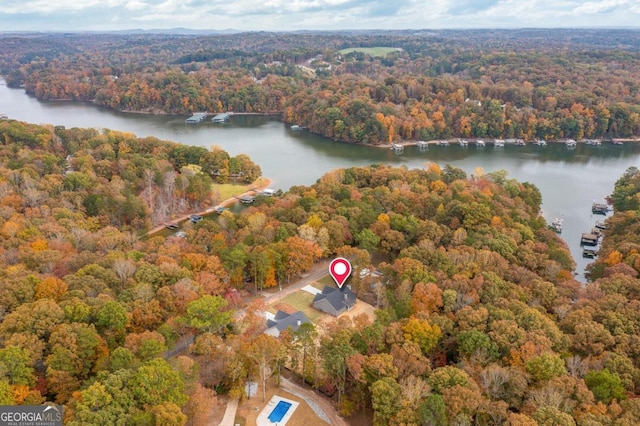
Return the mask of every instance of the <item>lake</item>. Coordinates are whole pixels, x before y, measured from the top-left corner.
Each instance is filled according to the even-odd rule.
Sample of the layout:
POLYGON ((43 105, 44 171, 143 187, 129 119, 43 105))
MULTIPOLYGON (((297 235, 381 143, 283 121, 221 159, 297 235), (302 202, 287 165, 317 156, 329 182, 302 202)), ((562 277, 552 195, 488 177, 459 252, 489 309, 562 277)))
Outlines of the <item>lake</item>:
POLYGON ((127 131, 142 137, 152 136, 189 145, 208 147, 218 145, 233 155, 245 153, 261 166, 263 175, 273 180, 273 188, 286 190, 295 185, 310 185, 331 169, 377 164, 421 168, 432 161, 443 167, 448 164, 463 169, 470 175, 480 168, 487 172, 505 169, 509 177, 535 184, 541 191, 543 198, 543 212, 549 223, 556 217, 562 217, 564 221, 562 236, 567 242, 577 263, 577 278, 583 281, 583 270, 590 260, 582 258, 582 249, 579 244, 581 233, 590 231, 596 221, 604 217, 591 214, 591 205, 594 200, 601 202, 611 193, 614 183, 629 166, 638 166, 640 158, 640 144, 628 143, 620 146, 604 143, 600 146, 579 145, 574 149, 567 149, 563 144, 553 144, 543 147, 533 145, 477 148, 471 144, 465 148, 455 145, 445 146, 430 146, 428 150, 422 150, 417 147, 406 147, 401 155, 388 149, 336 142, 304 131, 294 131, 273 117, 259 116, 234 116, 225 124, 215 124, 208 121, 197 124, 186 124, 183 117, 121 113, 87 104, 64 102, 42 102, 26 95, 23 90, 10 89, 0 82, 0 113, 8 114, 9 118, 35 123, 62 125, 68 127, 89 127, 127 131))

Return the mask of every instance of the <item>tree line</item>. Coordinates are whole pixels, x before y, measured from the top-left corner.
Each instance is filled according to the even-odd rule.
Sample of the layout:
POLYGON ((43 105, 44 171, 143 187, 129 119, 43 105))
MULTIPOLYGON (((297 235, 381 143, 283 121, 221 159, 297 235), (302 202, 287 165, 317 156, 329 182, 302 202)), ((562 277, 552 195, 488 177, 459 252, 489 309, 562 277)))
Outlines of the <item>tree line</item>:
POLYGON ((0 65, 10 86, 21 86, 39 99, 64 99, 91 102, 121 111, 186 114, 196 111, 281 112, 285 122, 302 126, 327 137, 352 142, 378 144, 402 141, 447 138, 629 138, 640 134, 638 32, 631 30, 593 30, 579 35, 570 30, 468 31, 409 34, 401 31, 366 34, 298 34, 254 33, 223 36, 132 36, 96 35, 80 41, 78 36, 13 36, 2 38, 7 48, 0 57, 0 65), (341 55, 340 49, 351 47, 391 46, 398 49, 381 58, 358 52, 341 55), (616 40, 622 37, 630 42, 622 46, 616 40))
POLYGON ((565 243, 549 228, 540 214, 541 196, 536 186, 511 179, 502 171, 469 175, 454 167, 431 164, 420 170, 383 166, 357 167, 332 171, 310 186, 297 186, 279 196, 262 198, 238 215, 229 212, 185 226, 185 239, 168 234, 144 238, 158 205, 148 205, 151 199, 188 210, 195 206, 186 195, 190 180, 203 171, 203 158, 226 157, 218 153, 119 132, 32 125, 9 120, 0 123, 0 401, 3 405, 54 402, 65 405, 65 424, 183 424, 204 412, 217 393, 242 397, 246 380, 260 382, 262 390, 277 384, 285 366, 317 388, 334 389, 336 405, 344 417, 368 409, 375 425, 534 424, 583 425, 601 424, 634 425, 640 423, 640 369, 637 339, 638 264, 632 238, 622 230, 635 226, 638 172, 632 168, 622 176, 611 196, 619 211, 610 220, 602 255, 589 283, 584 286, 573 279, 574 262, 565 243), (375 317, 363 315, 285 331, 279 338, 265 335, 264 304, 249 295, 262 288, 287 283, 309 269, 317 260, 338 255, 351 259, 355 272, 350 283, 357 296, 376 305, 375 317), (165 360, 165 350, 194 335, 187 355, 165 360), (372 281, 357 273, 372 266, 373 258, 383 277, 372 281), (108 197, 99 209, 88 201, 108 197), (171 187, 173 196, 161 201, 171 187))

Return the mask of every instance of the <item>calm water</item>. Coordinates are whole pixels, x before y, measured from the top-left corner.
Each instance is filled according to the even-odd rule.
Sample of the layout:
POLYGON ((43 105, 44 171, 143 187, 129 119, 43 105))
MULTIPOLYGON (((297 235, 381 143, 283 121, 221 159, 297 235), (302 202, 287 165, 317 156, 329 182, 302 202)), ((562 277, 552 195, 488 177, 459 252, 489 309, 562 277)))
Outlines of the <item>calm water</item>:
POLYGON ((407 147, 400 156, 387 149, 339 143, 302 131, 292 131, 282 123, 272 118, 259 116, 234 116, 227 124, 184 124, 185 117, 159 116, 120 113, 86 104, 76 104, 65 102, 41 102, 24 94, 23 90, 11 89, 0 83, 0 113, 8 114, 10 118, 36 123, 46 123, 71 127, 86 127, 105 128, 132 132, 139 136, 153 136, 186 144, 207 147, 218 145, 233 155, 246 153, 261 166, 264 175, 272 179, 274 188, 286 190, 292 186, 313 184, 323 174, 332 169, 381 163, 412 168, 424 167, 425 163, 435 162, 443 167, 448 164, 458 167, 471 174, 479 167, 488 172, 505 169, 509 177, 535 184, 542 192, 544 215, 550 223, 555 217, 564 217, 564 227, 562 236, 568 243, 577 262, 578 279, 582 279, 582 273, 589 260, 583 258, 579 241, 581 233, 590 231, 599 216, 593 217, 590 207, 594 199, 601 202, 612 191, 614 183, 628 167, 640 165, 640 144, 627 144, 620 146, 605 144, 599 147, 580 145, 572 151, 561 145, 494 148, 490 146, 484 148, 451 146, 446 147, 432 146, 426 152, 416 147, 407 147))

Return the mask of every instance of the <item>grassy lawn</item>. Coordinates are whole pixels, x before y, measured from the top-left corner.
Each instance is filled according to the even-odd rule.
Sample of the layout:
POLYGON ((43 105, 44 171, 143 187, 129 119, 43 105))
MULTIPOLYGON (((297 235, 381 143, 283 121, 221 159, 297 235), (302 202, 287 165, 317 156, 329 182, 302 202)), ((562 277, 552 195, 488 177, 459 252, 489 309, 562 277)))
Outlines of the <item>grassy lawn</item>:
POLYGON ((301 311, 308 317, 310 321, 314 322, 321 317, 325 315, 312 307, 312 303, 315 296, 303 290, 301 290, 287 296, 283 298, 282 302, 288 304, 301 311))
POLYGON ((337 287, 335 282, 331 276, 327 275, 326 275, 313 283, 312 286, 320 290, 321 290, 326 286, 334 287, 335 288, 337 287))
POLYGON ((239 195, 249 190, 249 189, 257 187, 261 185, 266 181, 261 177, 257 179, 257 180, 250 184, 238 184, 230 183, 222 184, 214 183, 212 186, 213 191, 219 194, 220 201, 239 195))
POLYGON ((340 54, 347 54, 353 52, 361 52, 369 55, 373 57, 386 57, 389 53, 397 51, 397 48, 387 47, 383 47, 375 47, 365 48, 361 47, 355 48, 349 48, 340 50, 340 54))

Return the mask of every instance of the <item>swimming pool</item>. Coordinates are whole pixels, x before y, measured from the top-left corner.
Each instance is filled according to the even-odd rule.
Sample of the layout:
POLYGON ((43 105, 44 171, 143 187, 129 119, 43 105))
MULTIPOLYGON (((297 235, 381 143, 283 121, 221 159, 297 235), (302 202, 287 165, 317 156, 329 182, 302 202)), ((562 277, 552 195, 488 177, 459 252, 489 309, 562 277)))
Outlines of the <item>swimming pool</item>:
POLYGON ((271 412, 268 417, 269 421, 276 423, 281 421, 288 411, 292 404, 288 402, 280 400, 271 412))

